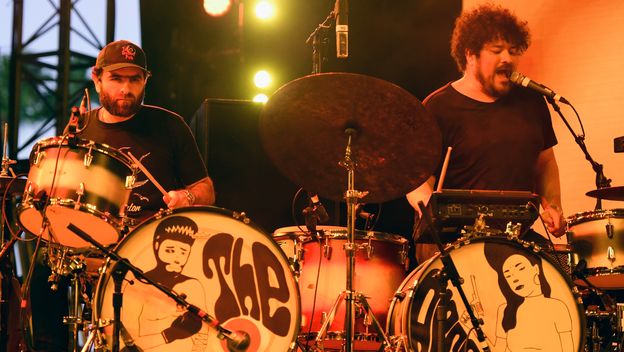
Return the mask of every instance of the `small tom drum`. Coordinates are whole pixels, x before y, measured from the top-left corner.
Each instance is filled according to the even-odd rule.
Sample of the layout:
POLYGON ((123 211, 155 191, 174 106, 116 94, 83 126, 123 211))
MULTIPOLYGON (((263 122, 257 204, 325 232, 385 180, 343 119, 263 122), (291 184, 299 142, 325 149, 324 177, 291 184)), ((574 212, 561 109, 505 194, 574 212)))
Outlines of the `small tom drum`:
MULTIPOLYGON (((301 340, 303 344, 311 344, 305 340, 315 340, 324 320, 346 285, 347 259, 344 246, 347 242, 347 231, 345 227, 317 226, 322 236, 314 240, 310 235, 296 227, 287 227, 276 230, 273 235, 275 240, 289 257, 299 275, 298 283, 301 296, 302 315, 301 340)), ((372 312, 383 328, 385 322, 390 300, 395 289, 405 276, 406 267, 407 240, 400 236, 371 231, 356 231, 355 240, 357 246, 353 286, 354 290, 366 296, 372 312)), ((371 326, 370 318, 363 313, 362 307, 358 307, 356 314, 354 349, 359 351, 368 350, 378 350, 380 346, 378 334, 371 326)), ((340 349, 345 336, 344 327, 345 303, 343 302, 337 310, 323 342, 324 349, 340 349)))
POLYGON ((579 260, 585 260, 587 265, 585 274, 590 282, 596 287, 610 289, 624 289, 624 209, 614 209, 612 210, 598 210, 578 213, 568 218, 568 223, 570 242, 579 260))
MULTIPOLYGON (((517 351, 532 350, 578 352, 583 350, 585 330, 584 310, 574 286, 570 280, 549 257, 527 242, 499 237, 484 237, 480 238, 460 240, 448 246, 447 250, 463 280, 462 288, 476 316, 483 320, 482 328, 490 348, 495 351, 517 351)), ((440 282, 437 275, 443 266, 439 253, 415 269, 402 283, 396 293, 390 307, 388 315, 387 333, 398 341, 402 341, 407 351, 436 351, 439 340, 436 314, 439 303, 439 293, 440 282)), ((446 296, 448 300, 443 339, 444 351, 481 351, 480 345, 473 330, 469 315, 456 288, 449 281, 446 296)))
POLYGON ((127 156, 108 146, 91 141, 79 139, 75 145, 70 145, 67 138, 55 137, 37 142, 30 155, 30 169, 24 194, 19 210, 18 220, 22 228, 36 235, 42 235, 45 240, 74 248, 89 247, 88 243, 66 228, 70 221, 103 245, 115 244, 119 239, 119 232, 124 209, 129 199, 134 180, 131 160, 127 156), (48 223, 45 231, 41 233, 43 218, 41 212, 44 208, 48 223))
MULTIPOLYGON (((190 207, 160 213, 142 223, 119 243, 115 251, 143 271, 145 275, 181 295, 221 323, 223 327, 231 331, 243 331, 251 337, 248 352, 293 350, 300 323, 300 301, 296 282, 288 266, 287 259, 270 237, 251 224, 244 215, 213 207, 190 207)), ((174 301, 159 290, 138 280, 132 273, 127 273, 122 285, 123 297, 121 346, 128 345, 132 341, 139 350, 158 352, 181 351, 229 351, 225 342, 219 338, 217 331, 176 305, 174 301)), ((112 275, 115 270, 114 262, 109 261, 97 285, 93 313, 108 347, 112 348, 112 331, 114 281, 112 275)))

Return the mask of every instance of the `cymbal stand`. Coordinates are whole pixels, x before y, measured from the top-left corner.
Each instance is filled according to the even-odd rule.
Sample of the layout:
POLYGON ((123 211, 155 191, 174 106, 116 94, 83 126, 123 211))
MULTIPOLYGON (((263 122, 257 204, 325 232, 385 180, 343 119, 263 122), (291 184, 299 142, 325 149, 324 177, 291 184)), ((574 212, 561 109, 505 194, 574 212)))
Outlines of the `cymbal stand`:
POLYGON ((355 232, 356 206, 359 199, 367 195, 368 192, 355 190, 355 169, 357 165, 356 161, 352 159, 352 153, 351 149, 352 141, 357 131, 351 128, 347 128, 344 133, 348 136, 344 159, 338 164, 347 169, 348 179, 347 189, 345 196, 347 207, 347 243, 343 246, 347 256, 346 287, 345 291, 341 292, 328 314, 327 318, 323 323, 318 333, 316 340, 316 346, 320 346, 323 342, 328 329, 332 322, 336 311, 342 300, 346 301, 345 318, 345 337, 344 352, 353 352, 354 348, 353 344, 355 335, 354 329, 355 325, 355 303, 362 305, 371 321, 383 339, 382 346, 385 351, 392 346, 380 323, 375 317, 371 308, 363 294, 353 290, 353 282, 355 266, 355 253, 358 248, 355 242, 355 232))

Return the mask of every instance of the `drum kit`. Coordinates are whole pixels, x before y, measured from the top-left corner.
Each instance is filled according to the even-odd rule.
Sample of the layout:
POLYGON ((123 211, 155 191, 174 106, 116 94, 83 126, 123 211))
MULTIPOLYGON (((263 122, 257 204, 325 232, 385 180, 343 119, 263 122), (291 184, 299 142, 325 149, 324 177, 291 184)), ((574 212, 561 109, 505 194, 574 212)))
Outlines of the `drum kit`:
MULTIPOLYGON (((134 159, 107 145, 65 136, 46 139, 36 144, 31 154, 29 176, 17 187, 24 190, 16 219, 22 229, 47 244, 47 259, 52 272, 50 283, 54 287, 62 276, 71 278, 70 314, 63 319, 73 333, 73 351, 383 351, 436 351, 443 345, 445 350, 488 351, 506 344, 508 351, 525 348, 574 351, 620 351, 624 334, 624 307, 609 291, 624 288, 624 263, 618 255, 624 249, 623 210, 600 210, 573 215, 568 221, 571 249, 563 253, 572 269, 567 271, 549 249, 518 239, 519 225, 500 232, 472 228, 447 244, 445 250, 406 275, 408 240, 398 235, 355 229, 356 210, 361 201, 379 203, 401 197, 424 182, 433 172, 441 156, 441 137, 436 123, 414 96, 389 82, 358 74, 331 73, 306 76, 286 84, 273 95, 261 113, 259 130, 268 155, 282 173, 309 192, 331 200, 347 202, 346 228, 315 223, 281 228, 268 235, 252 223, 245 213, 205 206, 162 210, 130 230, 124 211, 140 170, 134 159), (446 286, 449 260, 458 274, 458 285, 446 286)), ((495 209, 478 204, 479 213, 492 211, 518 218, 525 216, 514 195, 512 205, 497 203, 495 209)), ((624 200, 623 188, 593 190, 588 195, 604 199, 624 200)), ((15 186, 2 180, 4 194, 15 186)))

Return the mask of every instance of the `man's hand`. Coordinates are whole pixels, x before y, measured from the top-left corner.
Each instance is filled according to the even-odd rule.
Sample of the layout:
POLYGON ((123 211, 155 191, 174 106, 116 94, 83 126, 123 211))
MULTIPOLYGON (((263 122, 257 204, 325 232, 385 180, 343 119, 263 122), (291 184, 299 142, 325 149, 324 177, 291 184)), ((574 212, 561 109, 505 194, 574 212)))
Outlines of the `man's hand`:
POLYGON ((194 197, 189 195, 189 190, 184 189, 182 190, 173 190, 168 192, 168 195, 163 196, 163 201, 167 204, 168 208, 172 209, 189 206, 193 205, 192 201, 194 197))
POLYGON ((548 231, 556 237, 560 237, 564 235, 566 231, 566 222, 562 211, 560 207, 553 205, 546 208, 540 215, 542 219, 546 225, 548 231))

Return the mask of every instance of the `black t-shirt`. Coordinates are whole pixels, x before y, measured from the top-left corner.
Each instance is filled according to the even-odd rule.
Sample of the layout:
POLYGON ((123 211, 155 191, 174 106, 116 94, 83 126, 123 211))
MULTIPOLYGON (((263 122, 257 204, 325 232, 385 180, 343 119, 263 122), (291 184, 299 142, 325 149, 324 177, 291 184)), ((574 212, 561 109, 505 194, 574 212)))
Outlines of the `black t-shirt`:
MULTIPOLYGON (((549 111, 543 98, 539 95, 527 89, 515 87, 505 96, 492 103, 479 102, 458 92, 449 83, 428 96, 423 102, 425 106, 436 117, 441 130, 443 142, 443 158, 448 146, 453 147, 443 187, 447 189, 478 189, 497 190, 536 191, 535 183, 536 161, 540 152, 555 145, 557 141, 553 129, 549 111)), ((439 169, 435 175, 439 178, 439 169)))
MULTIPOLYGON (((174 113, 159 107, 144 104, 137 114, 130 119, 119 123, 104 123, 97 118, 101 107, 86 114, 83 129, 77 136, 82 139, 92 140, 97 143, 108 145, 125 153, 129 152, 138 159, 162 186, 166 191, 178 189, 196 182, 207 176, 207 171, 190 130, 181 117, 174 113)), ((162 194, 147 178, 143 173, 139 172, 135 184, 145 183, 133 189, 128 204, 126 212, 129 217, 139 220, 145 219, 166 206, 162 199, 162 194)))

